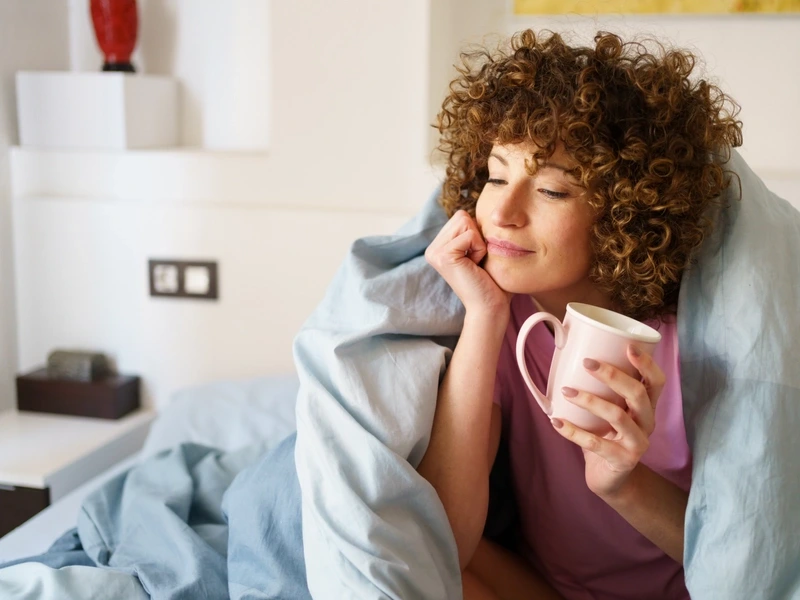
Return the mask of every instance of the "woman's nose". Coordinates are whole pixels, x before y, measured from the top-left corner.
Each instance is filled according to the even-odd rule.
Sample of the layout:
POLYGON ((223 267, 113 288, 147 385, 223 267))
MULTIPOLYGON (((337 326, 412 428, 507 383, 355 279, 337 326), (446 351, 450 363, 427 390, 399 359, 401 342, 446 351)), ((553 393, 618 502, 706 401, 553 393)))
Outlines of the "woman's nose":
POLYGON ((501 227, 524 227, 527 216, 524 210, 524 204, 522 197, 522 192, 519 188, 508 185, 498 199, 491 214, 491 219, 494 226, 501 227))

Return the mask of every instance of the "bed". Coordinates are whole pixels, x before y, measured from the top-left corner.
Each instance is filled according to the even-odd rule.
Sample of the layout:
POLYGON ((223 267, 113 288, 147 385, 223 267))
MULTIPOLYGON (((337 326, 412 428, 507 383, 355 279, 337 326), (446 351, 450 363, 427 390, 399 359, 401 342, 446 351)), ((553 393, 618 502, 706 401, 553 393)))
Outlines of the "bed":
POLYGON ((295 374, 242 380, 222 381, 177 391, 155 421, 141 451, 120 462, 77 488, 16 529, 0 539, 0 563, 44 553, 59 536, 76 525, 81 504, 86 497, 104 483, 147 457, 184 442, 193 442, 228 450, 235 450, 260 439, 274 445, 295 430, 295 402, 299 383, 295 374))
MULTIPOLYGON (((229 535, 203 538, 228 544, 212 558, 172 552, 190 534, 209 532, 209 527, 162 529, 144 516, 121 521, 143 559, 124 575, 154 597, 247 597, 251 589, 278 598, 456 598, 462 595, 456 545, 437 494, 414 470, 427 446, 439 379, 463 321, 463 308, 445 282, 424 262, 423 252, 445 219, 435 199, 397 235, 357 240, 323 301, 294 340, 294 356, 302 387, 292 378, 218 384, 179 393, 158 418, 141 453, 136 471, 170 452, 154 453, 185 440, 231 449, 257 439, 273 443, 293 430, 296 401, 297 444, 282 454, 269 452, 230 486, 235 494, 229 535), (153 586, 167 571, 172 595, 152 595, 153 586), (275 585, 302 583, 304 594, 275 592, 275 585), (168 569, 185 556, 197 559, 168 569), (203 593, 214 583, 219 595, 203 593), (196 593, 185 593, 187 580, 196 593)), ((694 455, 693 486, 687 511, 686 582, 693 597, 778 599, 797 596, 800 518, 795 499, 800 497, 798 470, 800 415, 797 410, 800 387, 796 366, 797 337, 785 333, 800 331, 796 308, 800 217, 787 203, 773 196, 735 152, 730 166, 740 178, 742 200, 726 202, 723 218, 682 285, 681 364, 687 432, 694 455)), ((75 508, 94 480, 11 535, 37 545, 36 552, 73 523, 75 508)), ((104 503, 98 515, 107 518, 109 503, 104 503)), ((17 570, 15 583, 27 582, 17 570)), ((112 542, 119 529, 111 522, 112 542)), ((0 556, 9 551, 3 539, 0 556)), ((159 477, 171 487, 175 479, 159 477)))

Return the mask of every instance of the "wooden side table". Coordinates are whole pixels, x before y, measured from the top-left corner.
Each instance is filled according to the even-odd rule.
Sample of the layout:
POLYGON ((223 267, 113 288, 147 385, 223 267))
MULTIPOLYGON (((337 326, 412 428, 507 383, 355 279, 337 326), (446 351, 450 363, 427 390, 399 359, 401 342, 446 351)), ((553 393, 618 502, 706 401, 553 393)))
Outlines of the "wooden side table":
POLYGON ((117 420, 111 420, 18 411, 0 412, 0 538, 81 484, 141 449, 155 415, 154 411, 141 409, 117 420))

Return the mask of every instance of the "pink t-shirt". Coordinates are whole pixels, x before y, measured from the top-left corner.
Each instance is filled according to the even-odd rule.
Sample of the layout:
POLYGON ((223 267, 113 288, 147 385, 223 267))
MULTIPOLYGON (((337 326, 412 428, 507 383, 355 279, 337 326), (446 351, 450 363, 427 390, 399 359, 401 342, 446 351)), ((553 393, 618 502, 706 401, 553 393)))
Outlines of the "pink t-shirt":
MULTIPOLYGON (((513 484, 519 510, 524 543, 521 552, 567 600, 688 599, 682 567, 625 521, 619 514, 588 489, 585 480, 583 450, 557 433, 527 388, 518 370, 515 357, 517 334, 522 324, 536 309, 530 297, 519 294, 512 299, 511 317, 501 352, 495 387, 495 400, 502 408, 503 434, 509 446, 513 484)), ((641 462, 688 492, 691 481, 691 457, 685 434, 680 385, 677 330, 674 323, 654 323, 663 336, 654 353, 654 359, 666 375, 666 383, 656 409, 656 428, 650 438, 650 447, 641 462)), ((554 347, 553 335, 541 322, 531 332, 527 340, 527 363, 533 380, 542 390, 546 389, 554 347)))

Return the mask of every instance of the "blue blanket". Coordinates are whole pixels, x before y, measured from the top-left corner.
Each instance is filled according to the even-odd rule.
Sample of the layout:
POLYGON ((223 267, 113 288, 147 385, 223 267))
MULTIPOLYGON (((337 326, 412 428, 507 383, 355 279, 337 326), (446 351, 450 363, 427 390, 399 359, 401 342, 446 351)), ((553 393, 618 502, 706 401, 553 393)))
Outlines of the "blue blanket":
POLYGON ((61 600, 65 598, 127 598, 150 597, 156 600, 195 600, 199 598, 255 600, 272 599, 311 600, 305 582, 305 565, 302 552, 299 490, 294 463, 295 438, 293 434, 271 451, 259 444, 228 453, 195 444, 185 444, 159 454, 115 478, 91 495, 81 508, 77 530, 68 532, 45 554, 0 569, 0 599, 61 600), (32 571, 29 563, 40 563, 40 568, 32 571))
POLYGON ((686 518, 685 567, 688 588, 693 598, 758 599, 800 598, 800 381, 800 213, 769 191, 737 153, 728 165, 741 179, 741 201, 736 180, 728 191, 726 205, 715 214, 716 229, 697 255, 697 265, 687 271, 681 286, 678 320, 684 414, 689 444, 693 452, 693 481, 686 518))
MULTIPOLYGON (((444 281, 427 265, 422 254, 447 218, 433 199, 398 235, 357 240, 323 301, 295 339, 295 360, 301 382, 297 410, 298 434, 270 453, 254 447, 233 456, 193 445, 160 455, 107 485, 84 504, 78 532, 87 555, 109 572, 108 589, 121 585, 120 574, 138 582, 153 597, 446 599, 462 597, 456 546, 437 495, 415 470, 427 447, 439 383, 463 321, 463 307, 444 281)), ((717 225, 683 280, 679 310, 682 385, 687 434, 694 458, 693 479, 686 519, 685 569, 691 597, 772 600, 800 597, 800 385, 799 350, 800 214, 767 190, 736 153, 729 164, 742 182, 732 186, 715 218, 717 225)), ((31 574, 18 565, 0 571, 0 597, 25 597, 2 594, 31 574)), ((70 580, 56 568, 46 575, 68 598, 70 580)))

